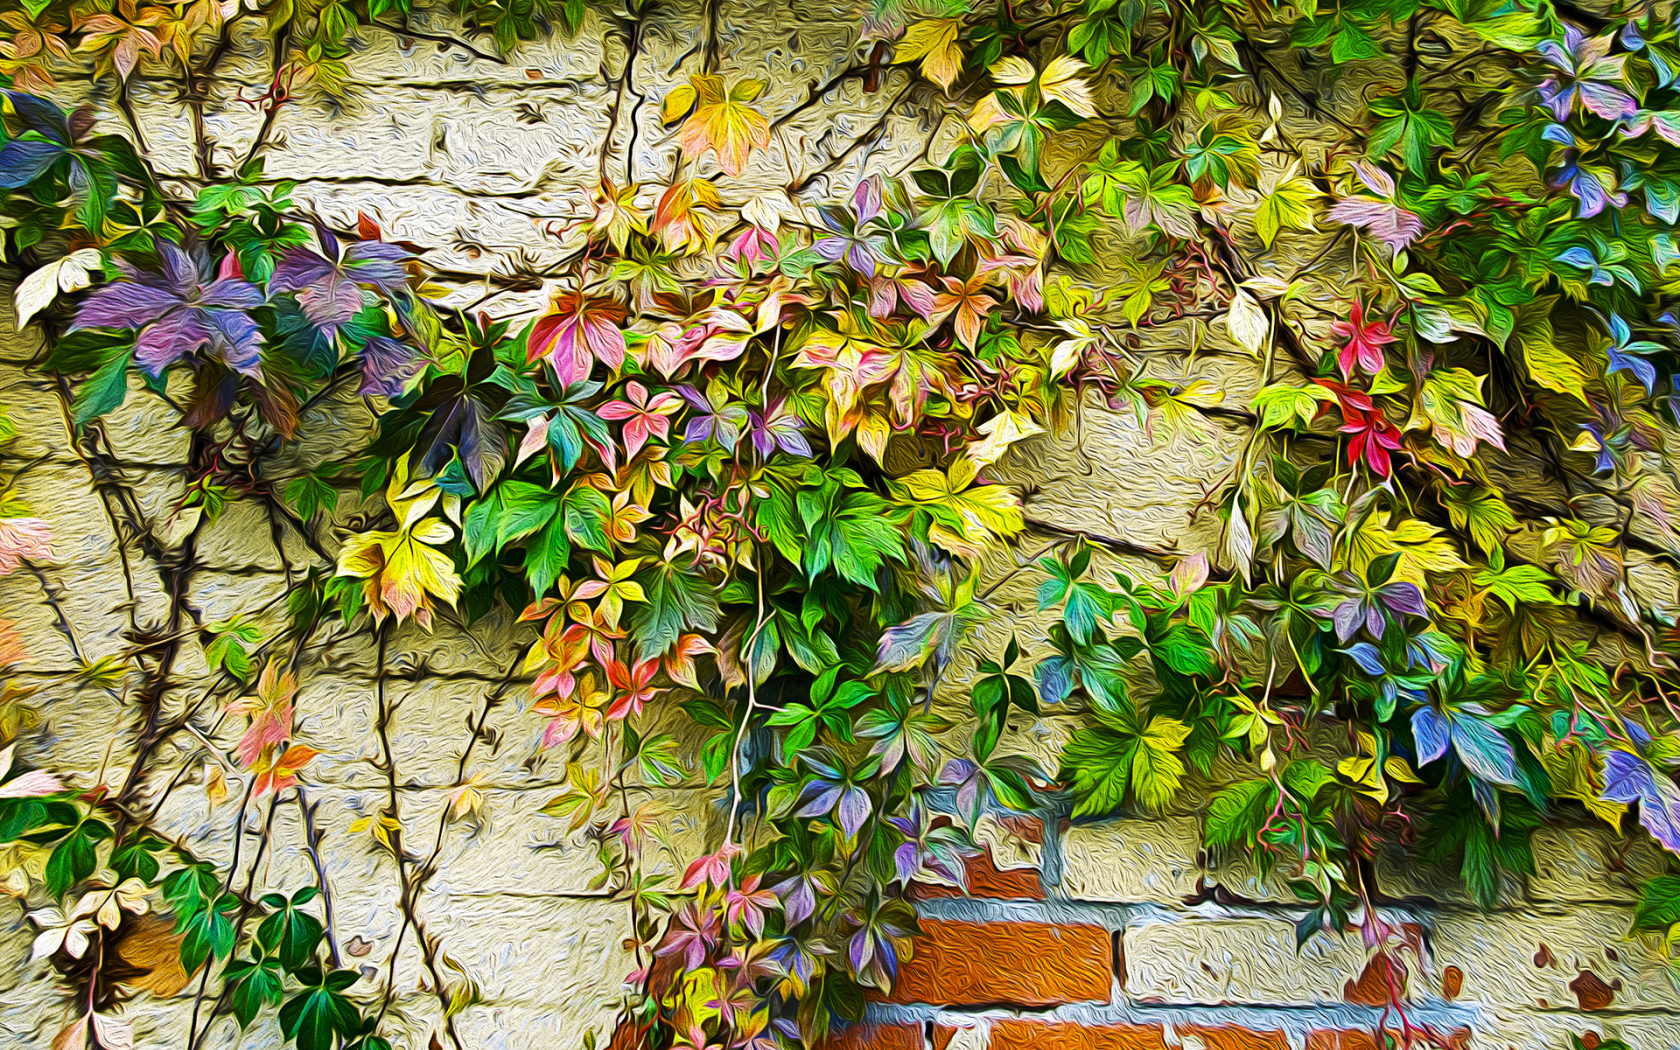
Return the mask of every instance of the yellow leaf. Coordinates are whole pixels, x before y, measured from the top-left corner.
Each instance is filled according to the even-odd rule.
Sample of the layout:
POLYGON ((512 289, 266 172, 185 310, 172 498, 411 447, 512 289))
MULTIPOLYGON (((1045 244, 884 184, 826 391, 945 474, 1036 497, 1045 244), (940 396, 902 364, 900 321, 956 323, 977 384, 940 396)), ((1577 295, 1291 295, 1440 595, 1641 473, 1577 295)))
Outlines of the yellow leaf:
POLYGON ((1391 513, 1384 511, 1370 514, 1352 534, 1347 567, 1356 574, 1362 574, 1371 561, 1385 554, 1399 552, 1400 558, 1392 578, 1426 588, 1428 583, 1425 573, 1449 573, 1467 567, 1453 543, 1437 527, 1416 519, 1403 519, 1393 530, 1386 527, 1391 513))
POLYGON ((1272 182, 1269 189, 1263 189, 1261 200, 1253 218, 1256 231, 1265 245, 1269 248, 1280 231, 1286 227, 1306 231, 1314 230, 1312 202, 1321 195, 1316 186, 1305 178, 1295 174, 1293 166, 1283 176, 1272 182))
POLYGON ((1056 58, 1046 67, 1039 80, 1040 90, 1045 100, 1059 100, 1072 112, 1087 119, 1096 117, 1096 111, 1087 82, 1078 76, 1086 69, 1083 62, 1076 57, 1064 55, 1056 58))
POLYGON ((662 122, 668 125, 677 121, 693 109, 697 100, 697 89, 691 84, 676 86, 666 95, 661 108, 662 122))
POLYGON ((961 70, 963 59, 962 50, 958 42, 960 23, 957 18, 940 18, 921 21, 909 27, 898 46, 895 57, 900 61, 921 60, 921 73, 948 91, 961 70))
POLYGON ((1003 485, 973 485, 980 467, 967 454, 958 456, 947 473, 934 469, 919 470, 901 479, 889 481, 889 486, 899 502, 925 508, 932 519, 928 537, 948 551, 966 557, 977 557, 999 538, 1007 538, 1024 529, 1024 520, 1016 495, 1003 485))
POLYGON ((1541 756, 1543 765, 1551 781, 1555 794, 1580 801, 1590 812, 1618 830, 1627 807, 1625 803, 1605 801, 1600 797, 1596 774, 1591 756, 1585 747, 1574 741, 1566 741, 1556 747, 1545 749, 1541 756))
POLYGON ((337 575, 365 579, 364 595, 376 622, 383 622, 384 616, 394 614, 399 623, 411 616, 427 630, 431 627, 433 597, 453 606, 462 585, 449 556, 429 545, 447 542, 454 534, 450 527, 439 519, 426 519, 406 531, 361 533, 348 538, 340 552, 337 575))
POLYGON ((768 148, 770 128, 767 118, 749 104, 764 89, 761 81, 743 80, 726 90, 722 76, 703 74, 692 77, 692 91, 697 101, 694 110, 682 128, 682 147, 686 156, 697 159, 709 149, 715 150, 721 169, 732 176, 740 174, 753 147, 768 148))

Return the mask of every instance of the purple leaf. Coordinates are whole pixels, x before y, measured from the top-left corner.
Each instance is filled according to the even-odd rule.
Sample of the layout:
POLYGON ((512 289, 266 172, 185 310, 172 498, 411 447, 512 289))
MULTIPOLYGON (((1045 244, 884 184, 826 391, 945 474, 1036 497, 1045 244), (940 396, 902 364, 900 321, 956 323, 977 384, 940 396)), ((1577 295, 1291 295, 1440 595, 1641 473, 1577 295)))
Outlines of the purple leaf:
POLYGON ((807 785, 800 797, 800 803, 795 812, 795 816, 808 817, 823 816, 833 810, 843 793, 843 786, 820 780, 816 780, 807 785))
POLYGON ((871 175, 858 184, 852 198, 852 206, 859 222, 866 222, 880 214, 882 207, 883 190, 881 176, 871 175))
POLYGON ((854 973, 861 974, 873 958, 874 950, 874 943, 867 928, 858 931, 851 939, 849 947, 849 958, 854 973))
POLYGON ((1408 582, 1398 582, 1384 585, 1378 592, 1384 604, 1397 613, 1419 616, 1427 616, 1427 611, 1421 591, 1416 584, 1408 582))
POLYGON ((1399 250, 1407 247, 1423 233, 1422 220, 1414 213, 1394 203, 1363 198, 1346 198, 1337 201, 1328 211, 1330 220, 1365 229, 1392 250, 1399 250))
POLYGON ((918 846, 913 842, 905 842, 896 849, 894 856, 896 873, 900 882, 907 886, 920 866, 918 846))
POLYGON ((872 810, 870 795, 861 787, 854 785, 847 788, 840 800, 836 811, 840 825, 848 839, 855 838, 858 831, 868 818, 872 810))
POLYGON ((401 342, 381 336, 371 336, 366 341, 361 354, 361 362, 364 378, 359 393, 363 395, 378 395, 390 398, 401 393, 407 380, 417 372, 421 363, 413 348, 401 342))
POLYGON ((1649 832, 1671 852, 1680 853, 1680 791, 1666 775, 1656 774, 1644 759, 1628 751, 1611 750, 1605 756, 1605 786, 1599 797, 1607 801, 1640 803, 1639 819, 1649 832))
POLYGON ((1357 631, 1364 616, 1363 606, 1357 598, 1349 598, 1340 603, 1333 613, 1333 620, 1339 641, 1345 644, 1357 631))
POLYGON ((206 258, 192 256, 168 240, 158 240, 162 272, 144 271, 119 261, 118 268, 124 278, 96 288, 83 303, 71 330, 92 327, 139 329, 135 359, 154 377, 168 366, 207 346, 220 355, 229 366, 248 375, 259 375, 261 336, 255 323, 245 311, 265 301, 261 290, 238 277, 207 279, 212 270, 206 258))
POLYGON ((813 882, 809 878, 797 876, 776 886, 774 890, 783 900, 783 908, 786 928, 790 930, 795 926, 814 913, 816 901, 813 882))
POLYGON ((270 294, 294 293, 307 319, 330 334, 351 320, 362 307, 361 285, 371 285, 386 296, 392 295, 407 279, 403 264, 412 254, 398 245, 375 241, 354 242, 344 249, 337 263, 306 248, 294 247, 285 250, 268 284, 270 294))

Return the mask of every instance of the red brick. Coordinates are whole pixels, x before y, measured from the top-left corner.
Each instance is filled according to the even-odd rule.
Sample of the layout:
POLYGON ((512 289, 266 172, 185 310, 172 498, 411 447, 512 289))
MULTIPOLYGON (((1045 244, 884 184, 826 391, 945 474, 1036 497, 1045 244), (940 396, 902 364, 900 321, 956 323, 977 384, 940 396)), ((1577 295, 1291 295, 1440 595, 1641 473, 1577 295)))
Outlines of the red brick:
POLYGON ((1232 1026, 1204 1027, 1186 1026, 1184 1034, 1198 1036, 1208 1050, 1290 1050, 1288 1038, 1283 1031, 1259 1031, 1232 1026))
MULTIPOLYGON (((1033 869, 999 870, 987 849, 967 860, 968 897, 994 899, 1023 899, 1042 900, 1044 896, 1038 872, 1033 869)), ((963 890, 956 887, 935 884, 911 883, 909 897, 916 901, 963 897, 963 890)))
POLYGON ((1160 1026, 1085 1026, 1071 1022, 1043 1022, 1027 1020, 1004 1019, 992 1022, 989 1050, 1166 1050, 1160 1026))
MULTIPOLYGON (((1355 1029, 1351 1030, 1315 1030, 1309 1033, 1304 1050, 1378 1050, 1378 1046, 1372 1029, 1355 1029)), ((1470 1034, 1467 1028, 1459 1028, 1450 1033, 1446 1040, 1449 1050, 1467 1050, 1470 1034)))
POLYGON ((819 1050, 924 1050, 923 1036, 920 1026, 908 1024, 895 1024, 885 1025, 862 1024, 850 1026, 844 1030, 833 1034, 829 1039, 819 1045, 819 1050))
POLYGON ((999 1005, 1046 1006, 1079 1001, 1109 1002, 1112 989, 1112 961, 1110 933, 1098 926, 1037 923, 977 923, 923 919, 923 934, 915 939, 914 957, 904 965, 890 999, 901 1003, 916 1002, 943 1005, 999 1005))
POLYGON ((1315 1030, 1309 1033, 1304 1050, 1378 1050, 1371 1030, 1315 1030))

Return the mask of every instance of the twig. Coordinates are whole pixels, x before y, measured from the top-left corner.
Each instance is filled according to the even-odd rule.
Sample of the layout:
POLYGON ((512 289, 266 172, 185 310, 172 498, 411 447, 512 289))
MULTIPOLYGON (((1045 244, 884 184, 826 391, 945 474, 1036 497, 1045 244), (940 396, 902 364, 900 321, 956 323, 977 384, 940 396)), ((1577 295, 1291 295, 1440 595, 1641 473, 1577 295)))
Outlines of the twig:
POLYGON ((408 36, 413 38, 460 48, 477 58, 503 65, 509 65, 507 60, 499 55, 483 51, 464 40, 445 34, 437 34, 414 29, 405 19, 405 25, 397 26, 376 20, 369 21, 370 25, 398 35, 408 36))

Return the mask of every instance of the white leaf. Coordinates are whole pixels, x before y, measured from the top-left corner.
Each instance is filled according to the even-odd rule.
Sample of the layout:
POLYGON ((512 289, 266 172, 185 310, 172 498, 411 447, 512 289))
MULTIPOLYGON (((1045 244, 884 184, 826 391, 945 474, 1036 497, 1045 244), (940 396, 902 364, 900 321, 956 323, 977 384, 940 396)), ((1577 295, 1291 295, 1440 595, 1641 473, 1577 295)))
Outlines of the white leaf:
POLYGON ((92 1015, 93 1028, 98 1042, 104 1050, 134 1050, 134 1037, 131 1021, 96 1013, 92 1015))
POLYGON ((1079 362, 1086 351, 1097 343, 1098 338, 1086 322, 1078 317, 1057 321, 1058 326, 1069 333, 1070 338, 1061 340, 1054 345, 1051 360, 1051 370, 1054 378, 1059 378, 1071 371, 1079 362))
POLYGON ((76 291, 87 287, 91 283, 90 270, 101 265, 101 256, 98 250, 90 248, 80 250, 36 270, 23 279, 16 290, 14 303, 17 315, 17 327, 20 331, 38 313, 52 303, 58 293, 76 291))
POLYGON ((981 424, 979 430, 983 438, 969 446, 969 454, 973 462, 982 466, 994 464, 1005 454, 1010 446, 1024 438, 1044 432, 1044 428, 1025 415, 1017 412, 1007 410, 1001 414, 981 424))
POLYGON ((31 273, 22 280, 16 290, 14 300, 17 317, 16 328, 21 331, 37 313, 49 306, 58 293, 58 273, 64 259, 49 263, 31 273))
POLYGON ((1255 545, 1255 541, 1246 517, 1240 505, 1233 507, 1224 539, 1224 562, 1241 572, 1245 580, 1250 578, 1255 545))
POLYGON ((1231 338, 1252 355, 1259 356, 1266 345, 1269 332, 1268 318, 1255 299, 1245 291, 1238 289, 1233 296, 1226 318, 1227 326, 1231 338))

